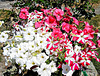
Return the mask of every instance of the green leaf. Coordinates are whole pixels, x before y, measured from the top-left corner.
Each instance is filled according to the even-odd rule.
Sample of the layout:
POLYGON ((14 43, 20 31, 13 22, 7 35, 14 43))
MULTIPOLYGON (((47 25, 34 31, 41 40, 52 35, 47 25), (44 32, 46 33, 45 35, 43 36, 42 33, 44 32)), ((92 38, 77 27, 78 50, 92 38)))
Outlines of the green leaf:
POLYGON ((43 0, 39 0, 44 3, 46 2, 43 0))
POLYGON ((92 12, 95 12, 95 9, 92 9, 92 12))
POLYGON ((85 4, 89 5, 91 3, 88 2, 85 4))
POLYGON ((87 71, 82 71, 84 76, 88 76, 86 72, 87 71))

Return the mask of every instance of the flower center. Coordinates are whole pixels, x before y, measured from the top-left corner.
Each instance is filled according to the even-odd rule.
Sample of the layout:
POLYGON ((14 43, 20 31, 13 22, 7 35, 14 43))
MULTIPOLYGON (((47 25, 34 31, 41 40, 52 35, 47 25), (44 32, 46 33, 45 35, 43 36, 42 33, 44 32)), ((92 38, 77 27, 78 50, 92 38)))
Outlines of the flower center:
POLYGON ((33 65, 36 63, 32 62, 33 65))
POLYGON ((18 49, 21 50, 21 48, 18 49))
POLYGON ((41 58, 44 58, 44 56, 41 56, 41 58))
POLYGON ((45 68, 44 68, 43 71, 47 69, 45 68))
POLYGON ((43 41, 40 41, 40 43, 43 43, 43 41))
POLYGON ((30 35, 30 33, 27 34, 30 35))
POLYGON ((32 48, 34 48, 34 45, 32 45, 32 48))
POLYGON ((1 37, 4 38, 4 36, 1 37))

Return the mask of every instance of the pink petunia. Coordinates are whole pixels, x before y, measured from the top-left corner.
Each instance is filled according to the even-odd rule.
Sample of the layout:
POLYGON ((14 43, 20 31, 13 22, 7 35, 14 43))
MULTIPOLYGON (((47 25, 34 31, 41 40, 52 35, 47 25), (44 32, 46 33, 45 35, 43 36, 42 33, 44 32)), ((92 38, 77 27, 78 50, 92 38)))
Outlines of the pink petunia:
POLYGON ((71 13, 69 8, 65 7, 65 10, 67 10, 67 14, 71 16, 72 16, 72 13, 71 13))
POLYGON ((40 22, 35 22, 35 28, 38 28, 42 26, 43 25, 43 21, 38 21, 40 22))
POLYGON ((98 42, 98 47, 100 47, 100 40, 96 41, 98 42))
POLYGON ((68 34, 70 30, 70 24, 64 22, 60 25, 62 25, 62 30, 65 30, 68 34))
POLYGON ((22 19, 27 19, 29 14, 28 10, 25 8, 21 8, 21 13, 20 11, 19 17, 22 19))
POLYGON ((63 22, 67 22, 68 23, 69 22, 71 18, 67 15, 64 15, 65 18, 63 18, 63 22))
POLYGON ((77 24, 78 25, 79 25, 79 21, 74 17, 72 17, 73 21, 73 23, 77 24))
POLYGON ((49 15, 46 20, 47 21, 45 21, 47 25, 51 28, 54 28, 52 27, 57 26, 57 24, 56 20, 53 16, 49 15))
POLYGON ((52 34, 51 32, 51 36, 52 36, 57 39, 58 37, 59 39, 62 38, 62 35, 63 37, 61 30, 60 32, 60 28, 54 28, 52 34))
POLYGON ((65 12, 60 9, 56 9, 53 13, 54 17, 55 15, 57 19, 57 21, 60 21, 63 17, 64 13, 65 12))

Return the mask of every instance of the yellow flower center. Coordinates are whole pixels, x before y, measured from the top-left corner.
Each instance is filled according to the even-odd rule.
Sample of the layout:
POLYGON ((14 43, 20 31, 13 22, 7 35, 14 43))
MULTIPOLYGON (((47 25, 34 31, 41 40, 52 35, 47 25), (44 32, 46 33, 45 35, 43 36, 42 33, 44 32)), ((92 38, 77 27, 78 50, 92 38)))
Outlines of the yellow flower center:
POLYGON ((44 58, 44 56, 41 56, 41 58, 44 58))
POLYGON ((32 62, 33 65, 36 63, 32 62))

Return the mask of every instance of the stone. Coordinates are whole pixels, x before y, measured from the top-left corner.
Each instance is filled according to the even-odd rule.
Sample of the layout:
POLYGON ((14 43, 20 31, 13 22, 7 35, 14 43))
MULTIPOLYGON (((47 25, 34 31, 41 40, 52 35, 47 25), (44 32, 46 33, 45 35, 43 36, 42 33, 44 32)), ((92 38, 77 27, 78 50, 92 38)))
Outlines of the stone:
MULTIPOLYGON (((96 69, 95 68, 95 67, 92 62, 91 62, 89 66, 87 68, 89 69, 86 69, 86 72, 88 76, 98 76, 98 73, 96 69)), ((80 76, 84 76, 82 71, 80 76)))

